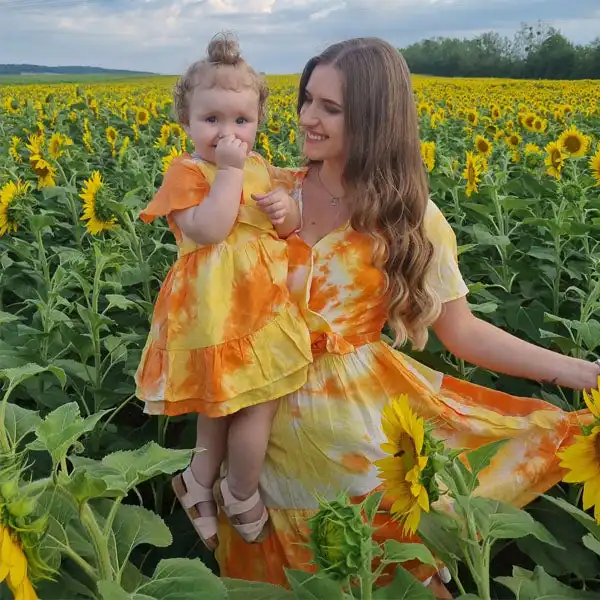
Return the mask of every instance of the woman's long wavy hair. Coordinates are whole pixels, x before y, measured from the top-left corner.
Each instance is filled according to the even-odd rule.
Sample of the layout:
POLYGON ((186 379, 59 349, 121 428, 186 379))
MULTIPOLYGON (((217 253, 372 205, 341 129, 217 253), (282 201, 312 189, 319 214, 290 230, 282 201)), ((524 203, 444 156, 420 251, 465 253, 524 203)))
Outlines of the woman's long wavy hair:
POLYGON ((399 51, 385 41, 375 38, 357 38, 334 44, 307 63, 300 80, 297 110, 299 114, 304 102, 307 84, 314 69, 319 65, 331 65, 341 73, 344 83, 343 96, 347 158, 342 177, 345 190, 351 190, 352 199, 351 225, 356 230, 370 235, 376 240, 374 262, 385 272, 389 302, 388 321, 395 333, 395 345, 402 345, 410 339, 415 349, 422 349, 428 341, 428 328, 441 313, 440 297, 427 285, 427 273, 432 260, 434 249, 425 232, 424 219, 429 199, 428 183, 421 155, 417 115, 409 69, 399 51))

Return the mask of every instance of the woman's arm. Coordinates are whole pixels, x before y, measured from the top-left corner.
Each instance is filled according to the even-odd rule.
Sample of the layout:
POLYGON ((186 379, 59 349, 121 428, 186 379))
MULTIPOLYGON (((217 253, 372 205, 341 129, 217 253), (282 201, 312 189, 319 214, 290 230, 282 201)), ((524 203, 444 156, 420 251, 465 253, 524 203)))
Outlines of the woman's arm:
POLYGON ((595 363, 562 355, 524 341, 474 316, 468 306, 465 297, 444 304, 442 313, 433 326, 434 332, 447 349, 457 357, 470 363, 496 372, 537 381, 543 381, 574 389, 597 389, 600 372, 600 365, 595 363))

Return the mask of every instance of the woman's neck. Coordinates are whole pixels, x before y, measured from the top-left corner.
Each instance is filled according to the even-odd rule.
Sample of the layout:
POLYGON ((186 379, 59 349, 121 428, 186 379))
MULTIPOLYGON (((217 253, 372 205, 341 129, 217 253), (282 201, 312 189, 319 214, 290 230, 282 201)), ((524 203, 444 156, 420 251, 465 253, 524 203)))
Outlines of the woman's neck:
POLYGON ((342 181, 342 176, 343 168, 339 163, 331 161, 325 161, 316 166, 319 180, 321 184, 330 195, 339 198, 343 198, 346 194, 342 181))

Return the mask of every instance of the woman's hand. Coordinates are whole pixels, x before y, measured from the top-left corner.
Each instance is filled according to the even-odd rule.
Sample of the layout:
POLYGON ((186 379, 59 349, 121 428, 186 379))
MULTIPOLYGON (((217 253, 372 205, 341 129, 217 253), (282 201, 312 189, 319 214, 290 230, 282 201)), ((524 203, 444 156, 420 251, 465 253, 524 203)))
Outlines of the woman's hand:
POLYGON ((600 364, 578 359, 573 359, 573 368, 568 371, 562 378, 559 377, 556 383, 562 386, 574 389, 583 390, 599 389, 600 368, 600 364))

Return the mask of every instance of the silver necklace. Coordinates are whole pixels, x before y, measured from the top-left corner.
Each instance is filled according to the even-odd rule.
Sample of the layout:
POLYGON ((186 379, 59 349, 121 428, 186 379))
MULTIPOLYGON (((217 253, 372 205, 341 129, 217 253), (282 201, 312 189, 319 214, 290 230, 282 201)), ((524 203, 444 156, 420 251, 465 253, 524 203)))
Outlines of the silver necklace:
POLYGON ((344 196, 337 197, 332 194, 331 193, 324 184, 321 178, 321 166, 317 170, 317 175, 319 183, 326 193, 330 196, 329 203, 330 206, 337 206, 344 197, 344 196))

